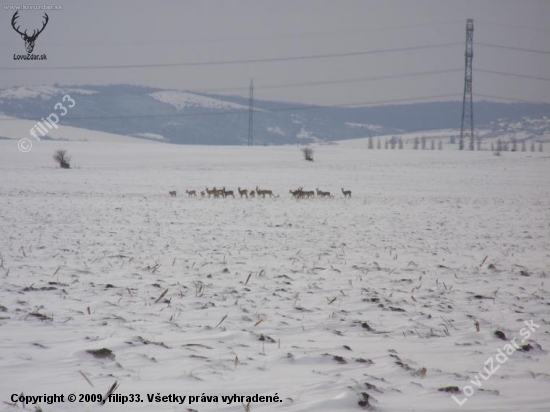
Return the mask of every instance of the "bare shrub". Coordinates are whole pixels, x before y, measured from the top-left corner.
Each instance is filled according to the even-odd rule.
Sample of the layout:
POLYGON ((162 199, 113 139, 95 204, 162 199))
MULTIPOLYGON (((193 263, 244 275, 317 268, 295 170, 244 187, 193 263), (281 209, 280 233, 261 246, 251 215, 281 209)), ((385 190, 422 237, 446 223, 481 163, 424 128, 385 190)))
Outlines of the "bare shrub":
POLYGON ((53 158, 56 163, 58 163, 61 168, 66 169, 70 169, 70 163, 71 157, 67 155, 67 150, 61 149, 59 149, 54 153, 53 158))
POLYGON ((314 155, 314 151, 313 148, 309 147, 303 147, 301 150, 305 160, 309 161, 313 161, 314 160, 313 155, 314 155))

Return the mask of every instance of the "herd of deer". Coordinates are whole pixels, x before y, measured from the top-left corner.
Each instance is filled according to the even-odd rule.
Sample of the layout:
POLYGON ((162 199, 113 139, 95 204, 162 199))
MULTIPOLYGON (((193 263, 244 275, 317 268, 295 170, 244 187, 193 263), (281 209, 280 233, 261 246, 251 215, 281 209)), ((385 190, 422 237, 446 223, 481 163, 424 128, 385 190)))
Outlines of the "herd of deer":
MULTIPOLYGON (((235 198, 235 194, 232 190, 228 190, 224 187, 220 189, 214 188, 210 189, 207 187, 204 191, 190 190, 186 190, 187 197, 198 197, 199 192, 201 197, 225 198, 230 196, 235 198)), ((330 192, 319 190, 317 187, 316 191, 306 191, 301 187, 295 190, 289 190, 293 198, 298 199, 318 197, 319 198, 335 198, 330 192)), ((252 197, 252 198, 259 197, 265 198, 267 196, 276 198, 280 195, 274 195, 272 190, 262 189, 258 187, 254 190, 248 191, 250 190, 238 188, 238 193, 241 198, 245 197, 247 198, 252 197)), ((342 188, 341 190, 344 196, 351 198, 351 190, 345 190, 342 188)), ((177 191, 169 191, 169 197, 177 197, 177 191)))

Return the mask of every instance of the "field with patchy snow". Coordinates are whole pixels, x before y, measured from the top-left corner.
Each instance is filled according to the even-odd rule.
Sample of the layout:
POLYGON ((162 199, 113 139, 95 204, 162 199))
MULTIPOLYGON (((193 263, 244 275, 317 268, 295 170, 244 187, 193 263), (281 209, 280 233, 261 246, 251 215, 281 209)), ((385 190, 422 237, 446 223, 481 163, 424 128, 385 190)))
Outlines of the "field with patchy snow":
POLYGON ((304 162, 296 147, 199 147, 134 143, 36 142, 30 153, 19 153, 15 141, 0 141, 0 411, 22 411, 21 403, 11 404, 11 395, 104 394, 115 381, 120 385, 114 393, 140 395, 141 403, 38 403, 42 411, 245 411, 242 403, 222 403, 221 395, 278 395, 283 402, 250 404, 249 411, 531 411, 548 411, 550 400, 550 300, 547 278, 550 271, 550 157, 545 153, 506 153, 498 157, 489 152, 367 150, 342 146, 318 147, 313 162, 304 162), (281 196, 273 199, 206 199, 184 197, 186 188, 204 190, 206 186, 269 188, 281 196), (519 344, 525 319, 540 325, 488 380, 476 378, 486 361, 515 337, 519 344), (334 199, 291 200, 289 190, 299 187, 332 191, 334 199), (57 148, 69 149, 75 169, 56 169, 51 156, 57 148), (187 396, 185 403, 149 403, 147 394, 187 396), (461 407, 440 388, 458 387, 457 399, 464 399, 463 387, 470 386, 474 392, 461 407), (200 402, 202 395, 219 396, 219 403, 200 402), (340 188, 353 190, 353 198, 344 199, 340 188), (169 198, 168 190, 178 190, 177 198, 169 198), (199 398, 189 405, 189 395, 199 398))

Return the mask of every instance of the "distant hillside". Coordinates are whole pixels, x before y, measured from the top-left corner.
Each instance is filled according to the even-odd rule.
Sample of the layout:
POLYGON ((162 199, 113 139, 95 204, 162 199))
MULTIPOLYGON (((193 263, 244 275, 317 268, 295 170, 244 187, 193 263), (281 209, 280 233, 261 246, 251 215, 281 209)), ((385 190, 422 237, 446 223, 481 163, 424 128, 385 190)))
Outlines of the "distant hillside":
MULTIPOLYGON (((37 121, 53 112, 59 115, 60 111, 53 108, 61 100, 64 94, 70 94, 77 104, 68 110, 67 116, 60 117, 60 124, 139 138, 182 144, 233 145, 246 145, 248 133, 248 99, 243 97, 204 94, 125 85, 97 86, 69 86, 48 86, 18 87, 0 90, 0 111, 8 116, 37 121)), ((255 100, 254 105, 254 143, 274 145, 334 141, 372 136, 440 129, 456 129, 460 125, 461 102, 417 103, 413 104, 358 108, 326 107, 315 107, 298 104, 255 100)), ((520 121, 523 117, 540 118, 550 115, 550 104, 509 104, 486 102, 475 103, 475 117, 476 127, 485 127, 499 123, 499 119, 505 119, 507 123, 520 121)))

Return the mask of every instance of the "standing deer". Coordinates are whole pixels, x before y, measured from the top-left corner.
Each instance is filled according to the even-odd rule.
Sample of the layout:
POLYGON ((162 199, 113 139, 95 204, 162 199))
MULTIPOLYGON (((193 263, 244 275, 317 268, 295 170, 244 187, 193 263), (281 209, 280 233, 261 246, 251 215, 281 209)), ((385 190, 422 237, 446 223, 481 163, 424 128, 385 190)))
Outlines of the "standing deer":
POLYGON ((17 11, 13 16, 12 21, 12 26, 15 31, 22 37, 25 42, 25 46, 28 54, 32 53, 34 48, 35 42, 40 33, 44 30, 49 20, 48 14, 44 14, 45 21, 43 22, 43 26, 39 31, 33 30, 33 34, 30 36, 27 35, 27 30, 24 32, 19 31, 20 26, 15 27, 16 21, 19 16, 17 11))
POLYGON ((341 190, 344 195, 344 197, 348 197, 351 198, 351 192, 352 194, 351 190, 344 190, 342 187, 341 190))
POLYGON ((177 191, 169 191, 169 196, 172 197, 176 197, 177 193, 177 191))
POLYGON ((293 198, 299 199, 304 197, 304 191, 302 189, 298 189, 293 191, 291 190, 289 191, 293 198))
POLYGON ((322 191, 317 188, 316 191, 318 197, 323 197, 321 198, 328 197, 332 197, 330 193, 331 192, 326 192, 322 191))
POLYGON ((227 191, 226 189, 225 191, 225 185, 221 190, 221 192, 224 198, 229 196, 233 196, 231 197, 235 198, 234 193, 232 190, 227 191))
POLYGON ((196 192, 196 190, 186 190, 186 194, 187 193, 189 197, 197 197, 196 192))
POLYGON ((270 195, 268 196, 273 197, 273 192, 270 190, 260 190, 257 186, 256 189, 256 194, 257 192, 258 196, 262 196, 264 199, 266 195, 270 195))
POLYGON ((240 187, 238 187, 238 191, 240 195, 241 199, 244 195, 245 196, 248 198, 248 190, 246 189, 242 189, 242 191, 240 187))
POLYGON ((255 192, 253 189, 250 193, 250 197, 255 198, 255 192))

